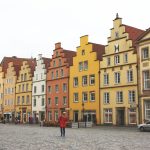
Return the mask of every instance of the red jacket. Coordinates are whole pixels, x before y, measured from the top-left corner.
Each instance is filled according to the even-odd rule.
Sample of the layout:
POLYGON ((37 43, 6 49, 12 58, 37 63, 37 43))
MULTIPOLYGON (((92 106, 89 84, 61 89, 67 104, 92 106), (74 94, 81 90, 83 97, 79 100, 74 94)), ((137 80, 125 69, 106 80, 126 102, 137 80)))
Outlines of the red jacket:
POLYGON ((59 124, 61 128, 65 128, 66 126, 67 118, 63 116, 60 116, 59 119, 59 124))

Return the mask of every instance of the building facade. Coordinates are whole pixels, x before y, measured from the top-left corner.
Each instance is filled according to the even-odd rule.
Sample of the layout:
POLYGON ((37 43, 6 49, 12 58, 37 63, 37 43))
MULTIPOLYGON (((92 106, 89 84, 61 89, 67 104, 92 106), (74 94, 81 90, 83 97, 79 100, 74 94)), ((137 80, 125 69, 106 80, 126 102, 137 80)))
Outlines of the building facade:
POLYGON ((122 19, 118 17, 118 14, 115 19, 113 21, 113 27, 111 30, 111 34, 109 38, 108 36, 108 45, 105 46, 105 53, 103 56, 103 60, 101 61, 100 74, 100 80, 101 84, 100 88, 101 98, 101 124, 125 125, 134 125, 138 123, 138 100, 137 77, 137 56, 136 51, 134 47, 135 41, 140 34, 144 31, 133 27, 122 24, 122 19))
POLYGON ((4 72, 2 70, 2 66, 0 66, 0 121, 2 119, 3 115, 3 106, 4 108, 3 103, 4 95, 3 97, 4 89, 3 85, 4 83, 4 72))
POLYGON ((139 90, 139 111, 140 123, 142 123, 146 120, 150 120, 150 28, 149 28, 137 39, 137 43, 138 61, 138 76, 139 86, 138 84, 139 90))
POLYGON ((35 118, 38 118, 39 121, 43 121, 45 119, 46 111, 46 76, 48 67, 50 63, 50 59, 48 58, 43 58, 41 54, 39 54, 37 61, 36 59, 36 64, 37 64, 35 68, 33 79, 32 90, 32 115, 35 121, 35 118))
POLYGON ((24 123, 29 122, 29 118, 31 114, 32 116, 32 80, 35 67, 36 63, 35 59, 28 59, 30 60, 23 61, 23 66, 22 64, 21 68, 19 72, 19 75, 16 84, 16 104, 15 102, 16 108, 16 117, 18 117, 21 122, 24 123))
POLYGON ((73 122, 83 121, 87 122, 91 122, 99 124, 100 122, 100 94, 99 89, 100 85, 99 76, 100 60, 102 59, 102 55, 104 52, 104 46, 99 44, 96 44, 88 42, 88 37, 87 35, 80 37, 80 45, 77 49, 77 53, 76 57, 73 58, 73 64, 70 68, 70 78, 69 82, 70 86, 69 91, 70 109, 71 107, 70 114, 70 120, 73 120, 73 122))
POLYGON ((58 118, 62 111, 66 111, 66 115, 68 118, 69 112, 65 110, 69 108, 69 66, 72 65, 72 61, 73 55, 74 57, 76 53, 72 51, 66 50, 65 50, 61 47, 61 43, 56 43, 55 45, 55 49, 53 52, 52 58, 50 62, 50 66, 48 70, 47 77, 47 102, 46 106, 47 110, 46 120, 49 121, 53 122, 53 123, 58 121, 58 118))

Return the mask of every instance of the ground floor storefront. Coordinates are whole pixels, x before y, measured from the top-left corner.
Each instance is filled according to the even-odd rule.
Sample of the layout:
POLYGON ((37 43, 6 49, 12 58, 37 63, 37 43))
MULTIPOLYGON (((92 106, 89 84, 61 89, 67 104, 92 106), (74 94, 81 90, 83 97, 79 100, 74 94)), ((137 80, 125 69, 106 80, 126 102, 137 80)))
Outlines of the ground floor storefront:
POLYGON ((140 114, 141 112, 140 116, 141 114, 141 123, 142 123, 148 120, 150 121, 150 97, 144 97, 142 98, 141 99, 141 109, 142 107, 140 114))
POLYGON ((32 111, 32 113, 33 123, 37 123, 45 120, 45 111, 34 111, 36 110, 32 111))
POLYGON ((138 109, 137 107, 133 107, 127 108, 129 107, 118 107, 114 108, 105 108, 103 109, 102 124, 109 124, 123 126, 133 125, 137 125, 138 123, 138 109))
POLYGON ((6 122, 14 122, 15 120, 15 112, 5 112, 4 111, 3 116, 6 122))

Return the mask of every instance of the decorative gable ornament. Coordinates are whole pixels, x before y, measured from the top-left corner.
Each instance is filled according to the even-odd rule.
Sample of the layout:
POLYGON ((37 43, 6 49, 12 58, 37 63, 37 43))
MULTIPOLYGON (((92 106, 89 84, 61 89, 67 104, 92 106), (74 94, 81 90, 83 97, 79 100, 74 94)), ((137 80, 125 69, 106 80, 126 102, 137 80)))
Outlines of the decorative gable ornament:
POLYGON ((114 45, 115 53, 117 53, 119 52, 119 44, 116 44, 114 45))

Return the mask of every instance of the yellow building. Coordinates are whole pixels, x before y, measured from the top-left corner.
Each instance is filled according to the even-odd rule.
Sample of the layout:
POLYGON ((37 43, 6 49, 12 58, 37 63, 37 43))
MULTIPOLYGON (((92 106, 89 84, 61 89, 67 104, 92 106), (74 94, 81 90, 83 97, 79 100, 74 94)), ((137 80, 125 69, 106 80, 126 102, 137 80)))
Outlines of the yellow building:
POLYGON ((0 121, 3 115, 3 96, 4 90, 3 86, 4 80, 4 72, 2 70, 2 66, 0 66, 0 121))
POLYGON ((69 91, 69 95, 70 115, 70 120, 73 120, 74 122, 81 121, 91 121, 98 124, 100 123, 100 101, 99 88, 100 84, 99 79, 99 71, 100 65, 99 63, 101 59, 104 52, 104 46, 99 44, 89 43, 88 40, 88 36, 86 35, 87 36, 82 36, 80 39, 80 45, 77 49, 77 54, 73 59, 73 66, 70 67, 70 74, 69 91))
POLYGON ((19 75, 16 84, 16 113, 16 117, 18 117, 21 121, 21 122, 25 123, 29 121, 29 117, 32 113, 32 79, 35 66, 35 61, 34 59, 30 59, 27 61, 23 61, 23 65, 21 66, 21 70, 19 71, 19 75))
POLYGON ((100 64, 100 80, 101 84, 100 88, 101 102, 101 123, 103 124, 126 125, 133 125, 137 124, 138 120, 138 101, 137 78, 137 56, 135 48, 134 49, 135 39, 144 31, 133 27, 122 24, 122 19, 118 17, 118 13, 113 21, 113 27, 111 30, 111 34, 109 38, 108 36, 108 45, 105 46, 105 54, 103 55, 103 59, 100 64))
POLYGON ((140 109, 139 110, 140 123, 142 123, 146 120, 150 120, 150 28, 144 32, 138 39, 137 41, 138 63, 138 70, 139 92, 139 98, 140 96, 139 103, 140 101, 139 105, 140 109))

